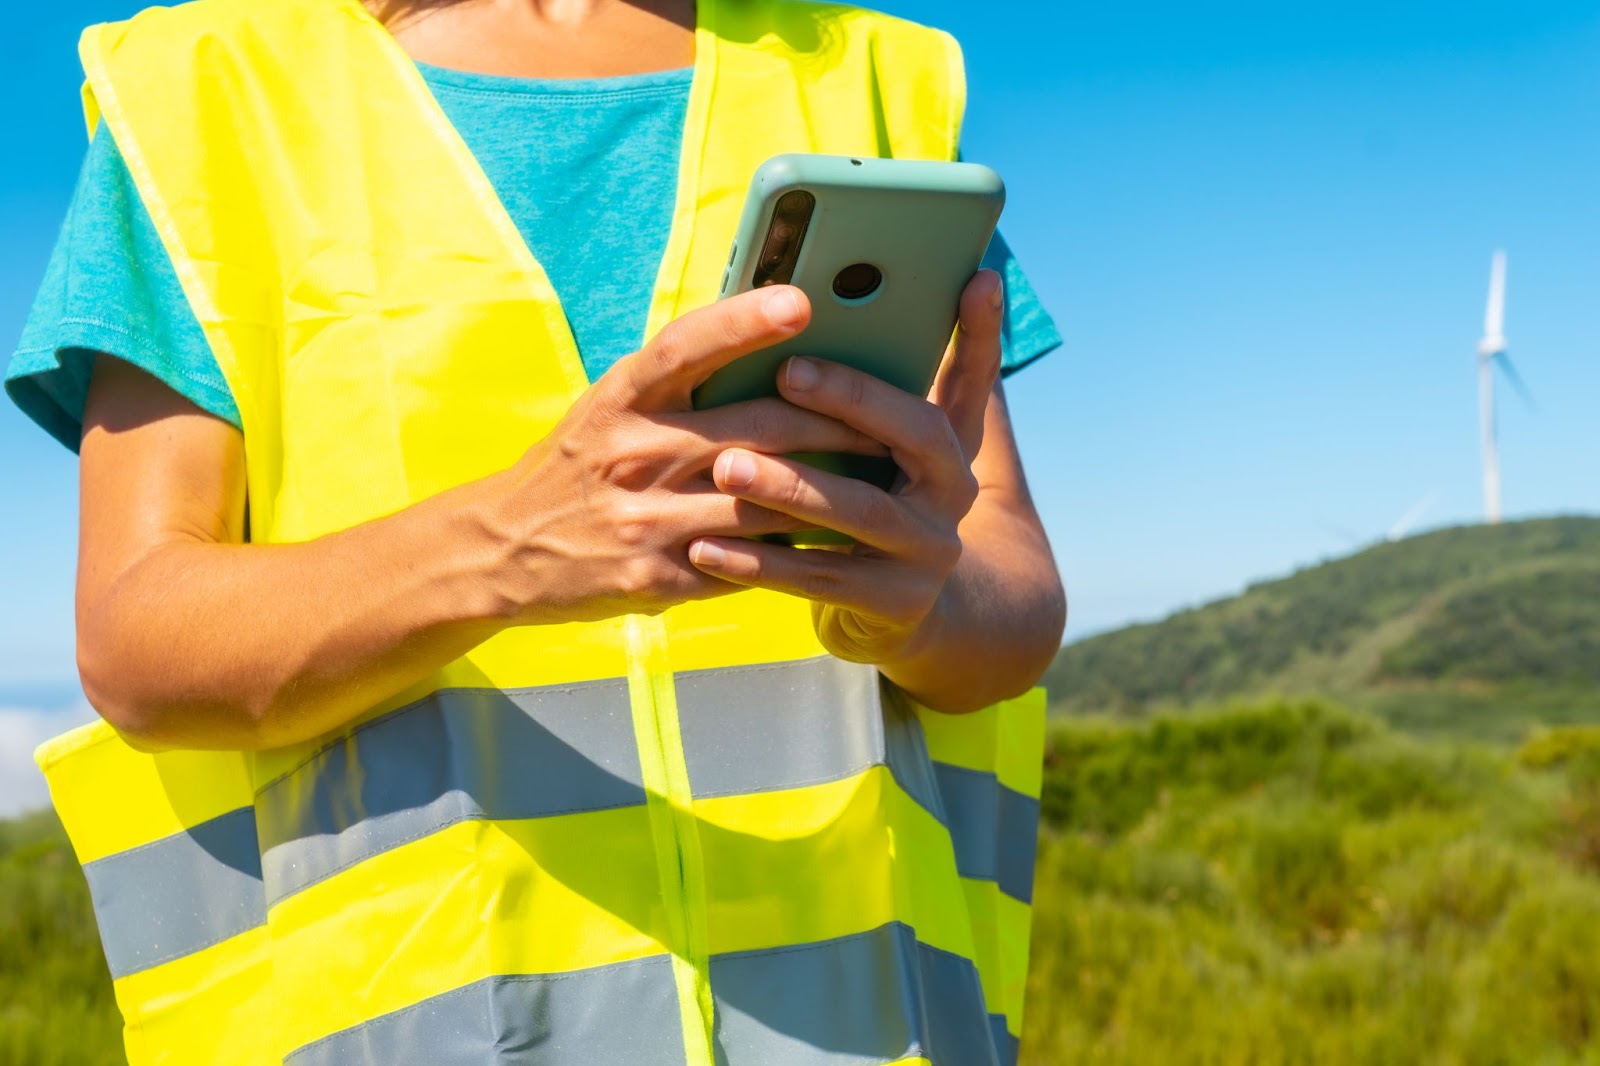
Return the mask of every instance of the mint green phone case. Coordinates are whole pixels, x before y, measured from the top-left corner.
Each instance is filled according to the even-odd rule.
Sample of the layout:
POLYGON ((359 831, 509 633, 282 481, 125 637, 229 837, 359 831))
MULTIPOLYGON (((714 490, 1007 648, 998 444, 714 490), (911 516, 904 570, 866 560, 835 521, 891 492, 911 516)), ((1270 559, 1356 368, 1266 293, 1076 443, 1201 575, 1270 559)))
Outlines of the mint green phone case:
MULTIPOLYGON (((722 297, 749 290, 778 200, 787 193, 801 189, 816 197, 810 223, 803 236, 791 283, 805 291, 812 305, 812 321, 802 333, 777 346, 748 355, 716 371, 694 394, 697 409, 778 394, 775 375, 790 355, 805 354, 850 365, 922 397, 928 393, 956 323, 960 294, 979 266, 1004 205, 1005 186, 993 169, 977 164, 790 154, 770 158, 754 175, 721 289, 722 297), (835 293, 834 280, 844 268, 865 262, 881 271, 881 285, 865 299, 844 299, 835 293)), ((895 473, 892 462, 852 456, 810 454, 793 456, 816 466, 888 486, 895 473)))

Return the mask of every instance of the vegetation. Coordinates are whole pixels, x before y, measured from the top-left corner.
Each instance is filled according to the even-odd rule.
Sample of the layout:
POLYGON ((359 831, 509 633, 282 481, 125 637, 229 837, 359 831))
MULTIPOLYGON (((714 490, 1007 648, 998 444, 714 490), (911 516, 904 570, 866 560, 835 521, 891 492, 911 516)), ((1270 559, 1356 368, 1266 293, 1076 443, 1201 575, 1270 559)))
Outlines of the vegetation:
POLYGON ((1250 588, 1239 596, 1070 645, 1062 650, 1046 679, 1055 710, 1062 712, 1142 717, 1163 710, 1280 695, 1324 694, 1410 731, 1515 743, 1535 724, 1600 721, 1600 519, 1575 517, 1449 529, 1377 547, 1250 588))
POLYGON ((1440 604, 1410 637, 1387 650, 1379 662, 1379 676, 1386 679, 1404 679, 1512 682, 1529 680, 1577 685, 1600 683, 1600 557, 1591 566, 1567 565, 1512 574, 1464 591, 1440 604))
POLYGON ((1188 1064, 1211 1066, 1393 1064, 1495 1066, 1600 1063, 1600 729, 1555 730, 1537 735, 1519 752, 1405 738, 1373 720, 1316 703, 1274 704, 1142 723, 1076 722, 1060 727, 1052 742, 1023 1060, 1030 1066, 1188 1064))
POLYGON ((45 813, 0 823, 0 1063, 34 1066, 93 1066, 122 1062, 120 1020, 113 1006, 111 984, 90 909, 86 882, 55 816, 45 813))

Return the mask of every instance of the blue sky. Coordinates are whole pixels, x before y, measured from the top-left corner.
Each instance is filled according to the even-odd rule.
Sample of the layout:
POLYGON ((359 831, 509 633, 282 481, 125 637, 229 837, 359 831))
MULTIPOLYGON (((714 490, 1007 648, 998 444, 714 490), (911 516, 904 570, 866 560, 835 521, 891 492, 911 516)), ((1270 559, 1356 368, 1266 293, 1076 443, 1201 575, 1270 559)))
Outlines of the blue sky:
MULTIPOLYGON (((1067 347, 1013 381, 1012 402, 1032 481, 1068 581, 1076 635, 1202 601, 1379 537, 1422 496, 1438 493, 1423 526, 1474 520, 1481 514, 1474 358, 1492 249, 1510 253, 1507 335, 1539 408, 1531 412, 1502 388, 1502 451, 1509 515, 1600 511, 1600 5, 1552 0, 1539 4, 1342 2, 980 5, 942 0, 884 0, 883 8, 951 29, 965 44, 971 87, 965 154, 999 168, 1011 188, 1004 230, 1067 337, 1067 347)), ((82 147, 73 44, 82 24, 129 14, 138 4, 98 1, 15 5, 0 44, 0 128, 13 148, 0 175, 0 339, 15 339, 69 195, 82 147)), ((0 707, 52 708, 75 704, 70 606, 75 490, 72 458, 5 405, 0 414, 0 554, 0 707)))

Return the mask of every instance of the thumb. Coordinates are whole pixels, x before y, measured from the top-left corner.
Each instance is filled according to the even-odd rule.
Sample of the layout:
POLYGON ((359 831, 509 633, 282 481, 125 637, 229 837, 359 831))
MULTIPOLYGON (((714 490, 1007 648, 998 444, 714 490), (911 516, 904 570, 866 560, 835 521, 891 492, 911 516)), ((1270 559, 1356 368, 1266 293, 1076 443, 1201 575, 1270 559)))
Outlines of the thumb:
POLYGON ((617 362, 604 377, 614 398, 624 407, 654 410, 689 410, 691 394, 713 371, 751 353, 771 346, 802 331, 810 320, 810 307, 802 290, 789 286, 774 286, 745 293, 690 312, 668 324, 639 351, 617 362))

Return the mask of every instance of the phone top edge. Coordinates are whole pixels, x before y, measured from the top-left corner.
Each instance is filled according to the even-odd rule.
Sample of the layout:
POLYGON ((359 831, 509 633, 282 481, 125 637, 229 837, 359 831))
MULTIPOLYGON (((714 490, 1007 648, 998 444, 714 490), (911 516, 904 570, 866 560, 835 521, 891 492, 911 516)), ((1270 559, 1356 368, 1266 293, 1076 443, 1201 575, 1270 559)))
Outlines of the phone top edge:
POLYGON ((761 199, 770 201, 795 188, 865 187, 908 192, 957 193, 983 197, 1003 209, 1006 197, 1004 181, 996 171, 980 163, 893 159, 800 153, 785 153, 770 158, 757 169, 752 184, 761 199))

